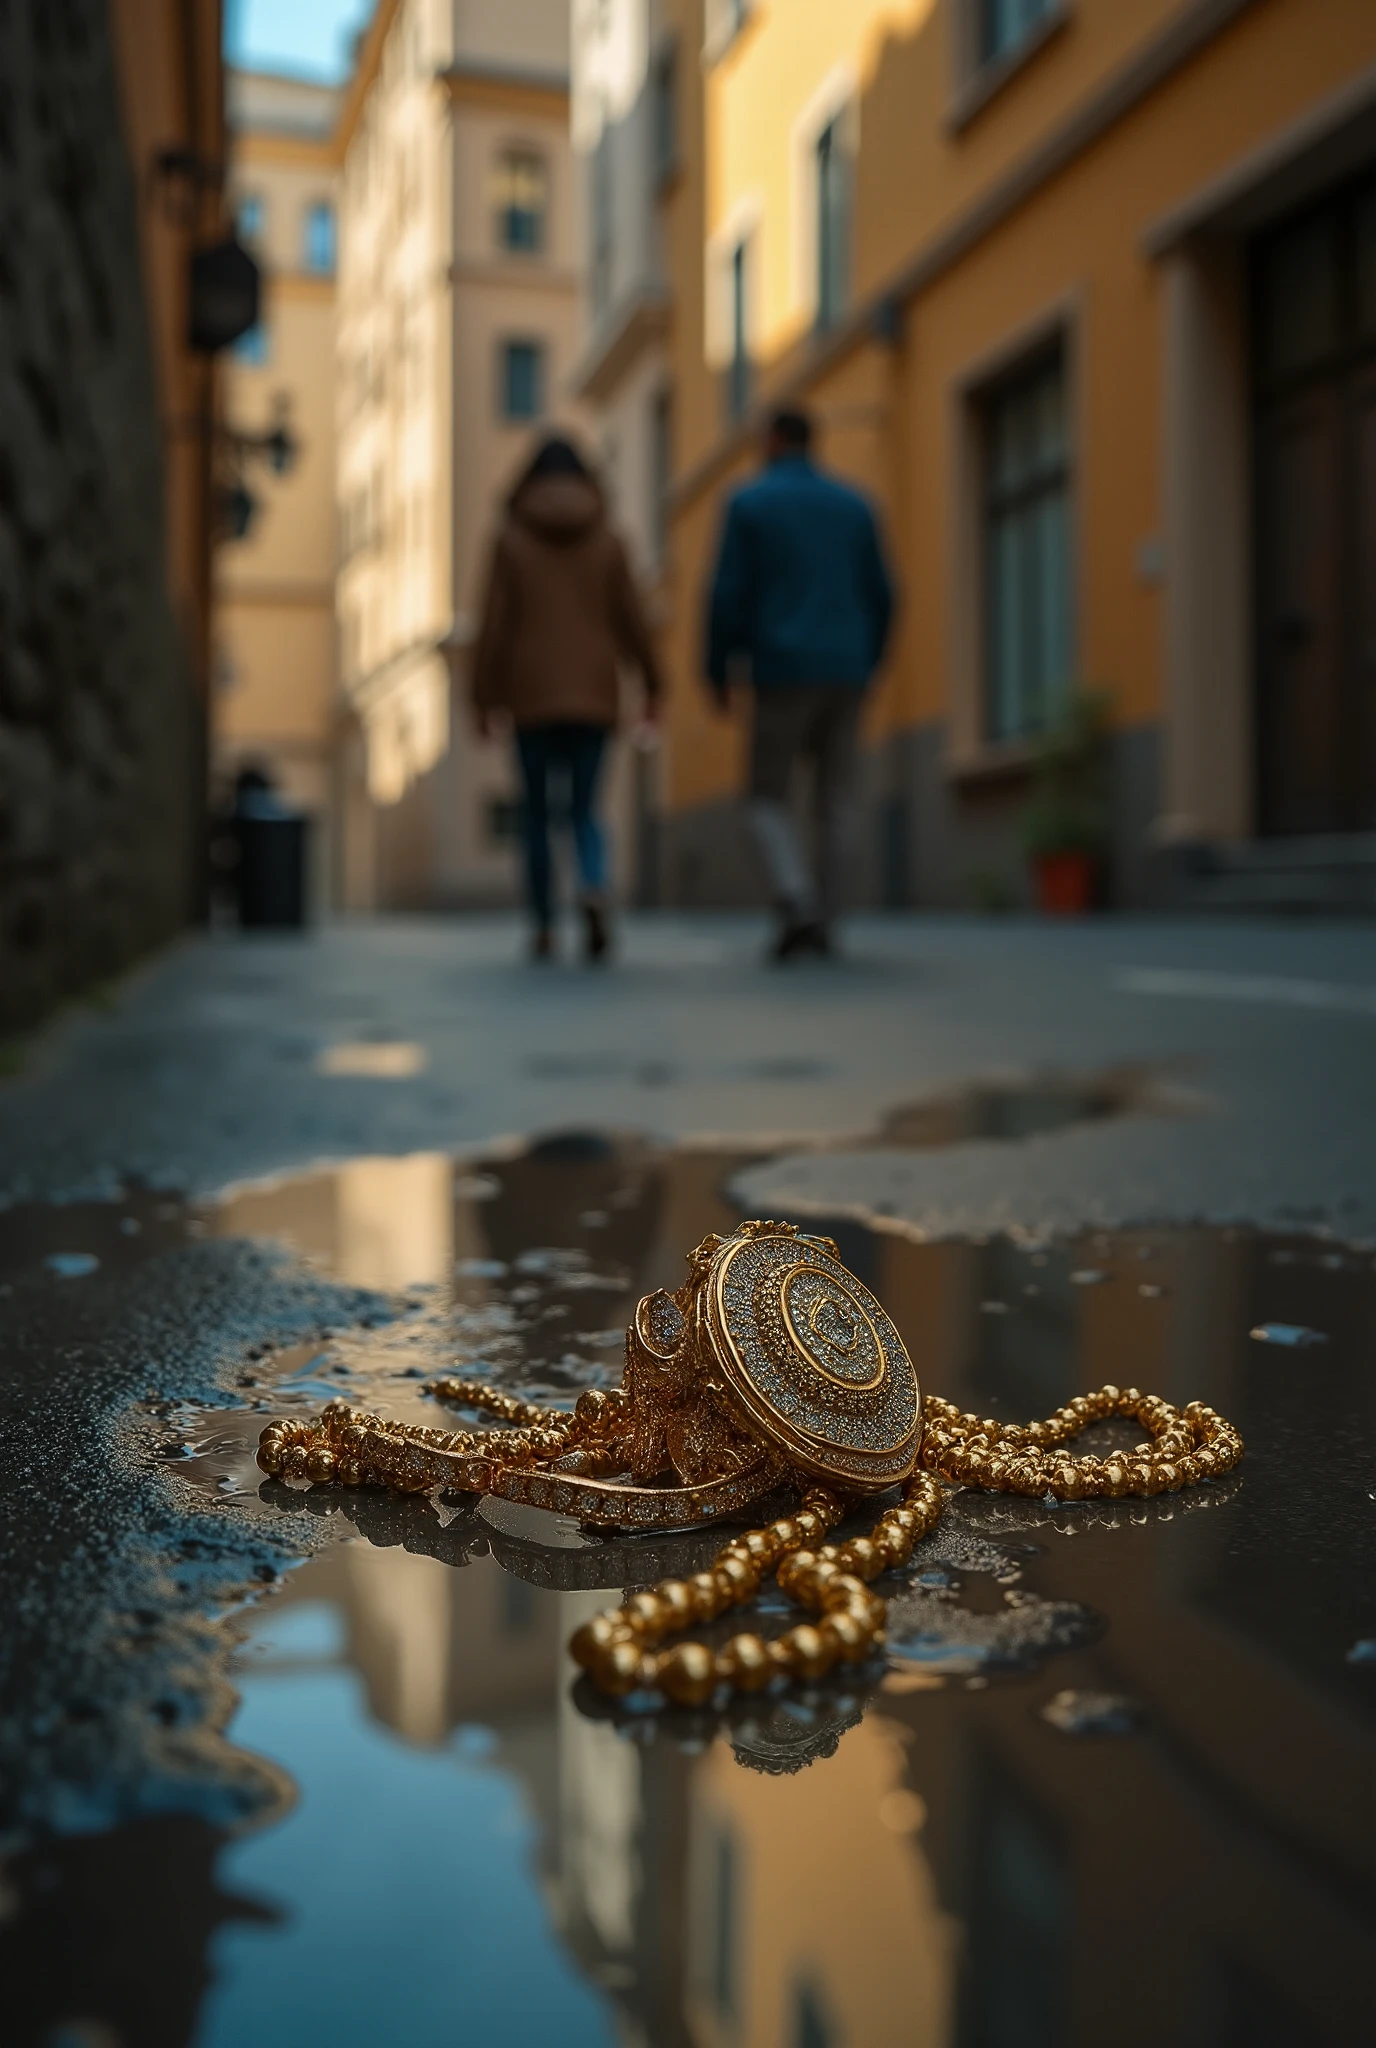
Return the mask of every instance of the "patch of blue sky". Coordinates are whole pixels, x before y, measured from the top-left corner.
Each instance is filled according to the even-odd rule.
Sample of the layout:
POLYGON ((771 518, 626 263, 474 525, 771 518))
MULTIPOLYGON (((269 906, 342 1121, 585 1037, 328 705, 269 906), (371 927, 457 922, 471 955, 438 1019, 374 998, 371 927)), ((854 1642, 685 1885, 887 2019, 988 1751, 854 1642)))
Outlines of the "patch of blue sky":
POLYGON ((338 85, 351 70, 354 38, 372 16, 376 0, 228 0, 225 15, 225 51, 228 61, 237 68, 286 74, 338 85))

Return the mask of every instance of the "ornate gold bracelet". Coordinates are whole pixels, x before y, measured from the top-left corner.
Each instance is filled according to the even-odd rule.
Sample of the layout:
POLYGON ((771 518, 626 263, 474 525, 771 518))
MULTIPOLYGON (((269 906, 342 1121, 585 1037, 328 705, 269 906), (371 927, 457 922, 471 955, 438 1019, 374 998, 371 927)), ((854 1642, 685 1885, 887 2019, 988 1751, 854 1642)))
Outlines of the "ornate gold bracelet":
POLYGON ((751 1692, 779 1675, 816 1679, 840 1662, 862 1662, 882 1647, 886 1604, 866 1583, 903 1562, 941 1516, 940 1482, 1061 1500, 1158 1494, 1229 1472, 1243 1455, 1241 1436, 1212 1409, 1109 1386, 1074 1399, 1045 1421, 1015 1426, 958 1412, 950 1402, 922 1394, 901 1336, 873 1294, 842 1264, 835 1242, 784 1223, 756 1221, 705 1239, 689 1256, 689 1279, 673 1295, 661 1289, 641 1299, 627 1333, 623 1385, 613 1392, 584 1391, 572 1413, 540 1407, 476 1381, 441 1378, 426 1391, 496 1417, 505 1428, 452 1431, 390 1422, 333 1401, 316 1422, 275 1421, 263 1433, 257 1459, 264 1471, 289 1479, 420 1492, 442 1487, 498 1495, 598 1525, 633 1530, 684 1528, 732 1517, 787 1482, 803 1495, 798 1511, 729 1539, 706 1572, 663 1582, 587 1622, 571 1640, 572 1655, 607 1694, 657 1689, 679 1704, 702 1704, 723 1684, 751 1692), (664 1639, 750 1600, 771 1571, 788 1597, 817 1616, 771 1641, 740 1633, 716 1649, 695 1640, 662 1650, 664 1639), (1116 1416, 1137 1420, 1148 1436, 1130 1452, 1072 1457, 1066 1444, 1089 1424, 1116 1416), (901 1489, 869 1534, 832 1546, 823 1539, 866 1496, 901 1489))

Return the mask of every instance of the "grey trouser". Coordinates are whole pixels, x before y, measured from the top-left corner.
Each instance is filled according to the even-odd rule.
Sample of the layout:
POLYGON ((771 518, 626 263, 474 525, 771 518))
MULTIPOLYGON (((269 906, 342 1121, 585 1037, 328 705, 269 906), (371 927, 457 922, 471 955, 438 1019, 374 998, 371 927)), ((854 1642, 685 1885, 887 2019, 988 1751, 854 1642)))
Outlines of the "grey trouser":
POLYGON ((748 816, 776 901, 787 914, 801 918, 830 915, 843 903, 856 826, 855 774, 858 724, 864 693, 860 688, 834 685, 799 685, 755 689, 748 816), (814 878, 788 802, 794 766, 805 759, 811 766, 818 867, 814 878))

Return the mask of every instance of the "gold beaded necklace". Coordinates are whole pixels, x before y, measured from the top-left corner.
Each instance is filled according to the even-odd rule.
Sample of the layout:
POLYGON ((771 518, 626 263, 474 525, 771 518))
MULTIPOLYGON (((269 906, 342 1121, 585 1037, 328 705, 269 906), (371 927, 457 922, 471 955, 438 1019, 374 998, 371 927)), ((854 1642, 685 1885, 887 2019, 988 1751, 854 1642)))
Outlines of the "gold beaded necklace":
POLYGON ((627 1330, 624 1381, 614 1392, 584 1391, 572 1413, 545 1408, 475 1381, 443 1377, 426 1391, 495 1417, 505 1428, 453 1431, 390 1422, 334 1401, 315 1422, 275 1421, 262 1433, 258 1464, 285 1479, 422 1492, 441 1487, 497 1495, 598 1525, 638 1531, 696 1526, 735 1516, 785 1483, 802 1492, 799 1511, 729 1539, 706 1572, 665 1581, 583 1624, 569 1648, 604 1693, 657 1690, 679 1705, 702 1705, 722 1684, 749 1693, 779 1676, 816 1680, 837 1664, 863 1662, 883 1646, 886 1603, 867 1583, 906 1561, 943 1511, 940 1483, 1061 1500, 1154 1495, 1230 1472, 1243 1454, 1241 1436, 1212 1409, 1111 1386, 1077 1397, 1044 1421, 1015 1426, 958 1412, 952 1403, 922 1393, 899 1333, 875 1297, 842 1263, 835 1243, 785 1223, 756 1221, 705 1239, 689 1256, 685 1286, 644 1296, 627 1330), (792 1600, 815 1616, 771 1641, 742 1632, 715 1649, 695 1640, 664 1650, 664 1639, 751 1600, 769 1572, 792 1600), (1117 1416, 1136 1420, 1148 1437, 1130 1452, 1074 1457, 1066 1446, 1085 1426, 1117 1416), (901 1488, 869 1534, 833 1546, 823 1540, 863 1497, 901 1488))

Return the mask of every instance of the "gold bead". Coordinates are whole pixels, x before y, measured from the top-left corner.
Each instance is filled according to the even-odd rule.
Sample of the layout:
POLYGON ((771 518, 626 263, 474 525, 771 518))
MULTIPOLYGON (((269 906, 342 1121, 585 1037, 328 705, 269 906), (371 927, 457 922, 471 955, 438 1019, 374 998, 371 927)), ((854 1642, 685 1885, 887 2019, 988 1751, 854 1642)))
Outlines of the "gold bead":
POLYGON ((813 1542, 825 1536, 827 1529, 827 1524, 824 1518, 814 1510, 804 1508, 794 1519, 795 1525, 800 1532, 805 1542, 813 1542))
POLYGON ((619 1611, 613 1610, 596 1614, 578 1628, 570 1639, 569 1650, 575 1662, 584 1670, 591 1671, 614 1642, 629 1640, 629 1632, 624 1618, 619 1611))
POLYGON ((910 1533, 886 1523, 881 1523, 870 1540, 881 1560, 881 1569, 886 1570, 906 1563, 911 1554, 915 1539, 910 1533))
POLYGON ((700 1642, 687 1642, 679 1645, 658 1660, 655 1669, 655 1683, 676 1705, 700 1706, 709 1699, 717 1683, 716 1660, 711 1650, 700 1642))
POLYGON ((737 1555, 728 1554, 713 1566, 713 1576, 728 1591, 733 1602, 743 1602, 757 1591, 761 1580, 761 1573, 753 1563, 737 1555))
POLYGON ((1111 1497, 1122 1497, 1128 1491, 1128 1475, 1126 1466, 1121 1458, 1111 1457, 1105 1461, 1101 1471, 1104 1492, 1111 1497))
POLYGON ((873 1542, 869 1538, 860 1537, 851 1540, 841 1548, 837 1555, 837 1564, 840 1570, 866 1580, 877 1577, 884 1567, 883 1562, 873 1542))
POLYGON ((742 1633, 729 1640, 719 1655, 719 1670, 734 1686, 744 1691, 756 1691, 767 1683, 773 1674, 773 1667, 766 1643, 756 1634, 742 1633))
POLYGON ((865 1584, 856 1575, 837 1571, 827 1582, 822 1601, 825 1611, 838 1611, 851 1601, 861 1601, 868 1603, 878 1597, 870 1594, 865 1584))
POLYGON ((284 1452, 280 1439, 269 1439, 266 1435, 261 1442, 256 1455, 256 1462, 263 1471, 271 1475, 277 1475, 282 1471, 284 1452))
POLYGON ((635 1690, 644 1681, 643 1656, 640 1646, 631 1638, 623 1638, 607 1645, 590 1669, 590 1675, 601 1690, 614 1696, 623 1696, 635 1690))
POLYGON ((317 1445, 308 1452, 307 1461, 307 1476, 315 1483, 326 1483, 335 1476, 336 1462, 333 1452, 323 1445, 317 1445))
POLYGON ((678 1629, 688 1626, 694 1620, 693 1597, 688 1586, 683 1581, 668 1579, 658 1583, 652 1591, 665 1610, 668 1629, 678 1629))
POLYGON ((290 1479, 306 1477, 308 1454, 305 1447, 300 1444, 293 1444, 284 1453, 281 1467, 282 1475, 290 1479))
POLYGON ((686 1581, 692 1602, 693 1620, 704 1623, 713 1619, 732 1603, 711 1572, 701 1572, 693 1575, 686 1581))
POLYGON ((666 1631, 669 1618, 666 1608, 655 1592, 642 1591, 634 1595, 626 1602, 622 1611, 631 1627, 642 1642, 653 1642, 666 1631))
POLYGON ((817 1625, 818 1634, 843 1662, 859 1662, 868 1654, 873 1634, 873 1630, 852 1611, 846 1610, 839 1613, 828 1613, 817 1625))
POLYGON ((783 1560, 776 1574, 779 1587, 790 1597, 794 1597, 793 1589, 796 1582, 811 1571, 818 1561, 815 1553, 808 1548, 794 1551, 783 1560))
POLYGON ((766 1532, 776 1543, 776 1555, 780 1556, 797 1548, 803 1540, 803 1533, 795 1519, 789 1518, 774 1521, 766 1532))
POLYGON ((801 1624, 786 1633, 782 1640, 788 1647, 791 1668, 796 1675, 808 1680, 818 1679, 824 1675, 836 1659, 836 1651, 823 1637, 817 1627, 809 1624, 801 1624))
POLYGON ((601 1390, 587 1389, 579 1396, 574 1412, 578 1421, 588 1429, 593 1429, 608 1419, 610 1405, 607 1394, 601 1390))

